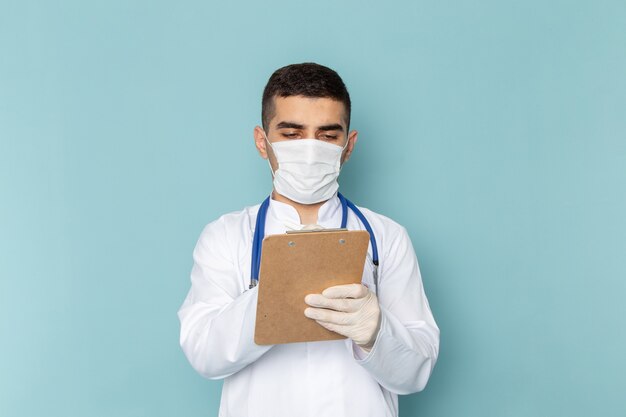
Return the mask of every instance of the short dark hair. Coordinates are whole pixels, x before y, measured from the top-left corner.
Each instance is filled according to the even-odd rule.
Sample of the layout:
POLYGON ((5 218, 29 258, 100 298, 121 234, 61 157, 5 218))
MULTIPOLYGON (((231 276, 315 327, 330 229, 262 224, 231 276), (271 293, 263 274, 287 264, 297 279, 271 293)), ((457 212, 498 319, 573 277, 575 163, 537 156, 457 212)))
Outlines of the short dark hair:
POLYGON ((348 91, 341 77, 333 69, 314 63, 308 63, 293 64, 278 69, 271 76, 264 90, 262 100, 262 120, 263 128, 267 131, 270 121, 274 116, 274 97, 285 97, 301 95, 307 97, 334 99, 343 103, 345 108, 348 128, 350 123, 351 103, 348 91))

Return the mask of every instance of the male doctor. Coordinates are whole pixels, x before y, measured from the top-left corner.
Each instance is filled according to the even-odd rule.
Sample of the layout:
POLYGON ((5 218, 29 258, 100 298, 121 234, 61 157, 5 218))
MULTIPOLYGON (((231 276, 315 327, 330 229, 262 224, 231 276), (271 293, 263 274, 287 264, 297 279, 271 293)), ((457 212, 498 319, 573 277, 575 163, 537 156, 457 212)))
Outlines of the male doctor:
MULTIPOLYGON (((406 229, 389 218, 362 207, 348 210, 346 227, 351 230, 365 230, 365 223, 356 215, 358 209, 373 232, 379 254, 376 260, 370 243, 361 284, 335 286, 304 298, 308 307, 301 313, 330 330, 344 335, 347 339, 259 346, 254 341, 258 287, 251 273, 252 246, 260 208, 260 204, 221 216, 204 228, 194 249, 190 291, 179 310, 181 347, 194 369, 208 379, 224 379, 219 417, 378 417, 398 415, 398 394, 410 394, 424 389, 438 357, 439 333, 424 292, 416 256, 406 229)), ((269 160, 274 185, 264 217, 265 235, 280 234, 292 229, 337 228, 341 226, 345 207, 338 192, 338 177, 341 165, 348 160, 357 141, 357 131, 349 131, 351 103, 344 82, 335 71, 313 62, 286 66, 275 71, 265 87, 262 100, 262 125, 254 128, 255 145, 261 157, 269 160)))

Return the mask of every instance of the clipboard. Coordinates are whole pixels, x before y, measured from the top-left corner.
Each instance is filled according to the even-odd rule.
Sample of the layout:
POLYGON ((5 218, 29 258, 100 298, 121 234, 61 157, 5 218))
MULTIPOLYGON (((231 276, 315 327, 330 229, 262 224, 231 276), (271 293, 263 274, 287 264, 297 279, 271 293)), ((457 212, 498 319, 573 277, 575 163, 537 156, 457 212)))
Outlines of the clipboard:
POLYGON ((330 331, 304 315, 304 311, 309 305, 303 300, 307 294, 318 293, 331 286, 361 282, 365 260, 369 243, 369 233, 365 231, 351 231, 339 229, 272 235, 265 237, 262 243, 262 248, 254 340, 256 344, 261 345, 314 341, 345 339, 343 335, 330 331))

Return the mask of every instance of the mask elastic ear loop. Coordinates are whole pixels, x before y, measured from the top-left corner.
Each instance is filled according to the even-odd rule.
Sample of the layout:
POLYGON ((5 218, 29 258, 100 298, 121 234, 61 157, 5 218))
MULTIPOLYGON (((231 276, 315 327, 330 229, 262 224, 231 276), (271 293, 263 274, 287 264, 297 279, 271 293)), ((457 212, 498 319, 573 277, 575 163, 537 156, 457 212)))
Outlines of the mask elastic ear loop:
POLYGON ((348 131, 346 142, 342 148, 342 155, 343 153, 343 152, 346 148, 349 142, 349 133, 348 131))
MULTIPOLYGON (((274 179, 275 173, 271 165, 269 154, 266 149, 267 157, 268 165, 269 165, 272 176, 274 179)), ((266 131, 263 131, 264 137, 267 143, 270 147, 274 153, 276 156, 276 154, 273 147, 269 141, 265 132, 266 131)))
POLYGON ((349 142, 349 133, 348 131, 346 142, 342 148, 340 155, 340 160, 339 171, 341 172, 343 165, 341 162, 341 158, 343 154, 343 153, 347 146, 349 142))

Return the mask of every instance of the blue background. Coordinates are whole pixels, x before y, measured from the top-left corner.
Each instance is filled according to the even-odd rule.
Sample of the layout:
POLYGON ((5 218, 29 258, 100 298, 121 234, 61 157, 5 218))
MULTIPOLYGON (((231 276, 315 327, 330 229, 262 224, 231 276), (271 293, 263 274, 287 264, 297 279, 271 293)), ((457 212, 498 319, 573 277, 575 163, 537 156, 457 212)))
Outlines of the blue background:
POLYGON ((177 311, 190 285, 191 253, 202 227, 220 215, 261 201, 271 190, 270 170, 254 149, 251 129, 260 122, 261 91, 273 70, 290 63, 313 61, 333 67, 344 78, 353 99, 353 127, 360 132, 358 145, 341 178, 342 192, 358 204, 391 217, 408 228, 416 249, 430 303, 441 330, 440 360, 425 392, 400 398, 402 416, 626 416, 626 302, 626 30, 626 5, 623 1, 335 2, 323 1, 208 2, 70 1, 54 2, 0 1, 0 416, 216 416, 222 381, 208 381, 195 374, 179 347, 177 311))

